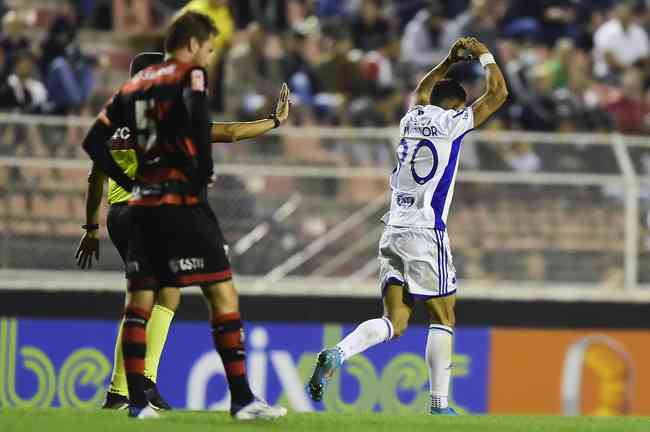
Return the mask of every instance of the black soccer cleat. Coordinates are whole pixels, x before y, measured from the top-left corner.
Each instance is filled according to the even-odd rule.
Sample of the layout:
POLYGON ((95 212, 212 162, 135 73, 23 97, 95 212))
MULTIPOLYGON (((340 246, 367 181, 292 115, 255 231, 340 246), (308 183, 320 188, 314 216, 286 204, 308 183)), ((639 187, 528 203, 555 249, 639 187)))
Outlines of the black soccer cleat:
POLYGON ((163 398, 160 394, 155 383, 151 380, 145 377, 146 384, 145 395, 148 401, 154 409, 168 411, 172 410, 172 408, 163 398))
POLYGON ((125 396, 112 392, 108 391, 104 402, 101 408, 103 409, 120 410, 126 410, 129 406, 129 399, 125 396))

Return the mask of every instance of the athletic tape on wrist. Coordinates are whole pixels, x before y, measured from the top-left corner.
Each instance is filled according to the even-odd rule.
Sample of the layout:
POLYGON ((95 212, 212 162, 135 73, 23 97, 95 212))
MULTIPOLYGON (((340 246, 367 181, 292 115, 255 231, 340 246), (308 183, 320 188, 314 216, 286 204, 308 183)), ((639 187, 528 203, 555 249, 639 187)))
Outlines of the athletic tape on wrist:
POLYGON ((496 64, 494 57, 491 53, 484 53, 479 56, 479 61, 484 69, 488 64, 496 64))

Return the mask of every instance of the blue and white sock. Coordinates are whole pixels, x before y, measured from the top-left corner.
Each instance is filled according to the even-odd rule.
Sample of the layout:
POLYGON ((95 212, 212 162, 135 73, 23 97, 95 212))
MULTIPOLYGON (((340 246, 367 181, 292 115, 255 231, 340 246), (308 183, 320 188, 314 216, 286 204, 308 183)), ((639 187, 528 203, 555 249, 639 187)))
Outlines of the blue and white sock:
POLYGON ((451 374, 452 362, 452 355, 453 329, 449 327, 435 324, 429 327, 425 356, 429 374, 431 401, 431 408, 444 408, 448 407, 448 398, 451 374))
POLYGON ((383 317, 366 321, 362 323, 352 332, 339 342, 336 346, 343 354, 343 360, 346 360, 354 355, 364 351, 375 345, 392 339, 394 332, 392 324, 388 318, 383 317))

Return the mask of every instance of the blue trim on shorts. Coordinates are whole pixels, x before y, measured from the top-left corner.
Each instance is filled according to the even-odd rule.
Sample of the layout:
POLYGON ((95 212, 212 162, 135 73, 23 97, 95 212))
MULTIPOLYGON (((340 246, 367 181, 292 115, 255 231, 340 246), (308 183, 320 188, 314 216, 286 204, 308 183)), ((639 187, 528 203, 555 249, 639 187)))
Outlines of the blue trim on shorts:
POLYGON ((447 250, 444 241, 444 234, 440 232, 441 248, 443 257, 443 261, 444 283, 444 292, 446 293, 449 289, 448 283, 449 279, 448 274, 448 265, 447 250))
POLYGON ((446 294, 449 288, 448 285, 448 271, 447 252, 444 243, 444 233, 438 230, 434 230, 434 234, 435 233, 438 251, 438 263, 439 291, 441 295, 446 294))
POLYGON ((449 291, 449 258, 447 255, 447 248, 445 245, 445 233, 440 233, 440 247, 442 250, 442 261, 444 264, 443 270, 445 273, 445 292, 449 291))
POLYGON ((429 300, 433 298, 437 298, 446 297, 454 294, 458 291, 455 288, 453 291, 444 293, 445 294, 434 295, 430 295, 418 294, 408 293, 416 300, 420 300, 424 301, 429 300))
POLYGON ((438 232, 434 230, 434 234, 436 238, 437 257, 438 271, 438 280, 439 284, 438 288, 438 292, 441 293, 443 292, 442 281, 443 281, 442 274, 441 253, 440 248, 440 244, 438 234, 438 232))
POLYGON ((385 296, 385 292, 387 288, 390 284, 402 286, 404 288, 406 288, 406 282, 399 279, 397 277, 391 276, 384 280, 381 290, 381 295, 382 299, 385 296))

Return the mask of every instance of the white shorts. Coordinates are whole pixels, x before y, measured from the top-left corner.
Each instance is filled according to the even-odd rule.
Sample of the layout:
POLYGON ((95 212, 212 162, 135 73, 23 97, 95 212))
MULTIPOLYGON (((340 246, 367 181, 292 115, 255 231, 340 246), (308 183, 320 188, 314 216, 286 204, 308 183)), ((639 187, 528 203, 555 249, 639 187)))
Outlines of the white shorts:
POLYGON ((441 231, 430 228, 404 227, 387 226, 382 235, 379 245, 380 289, 383 297, 384 291, 389 284, 397 284, 405 286, 410 294, 419 299, 447 296, 455 293, 457 289, 456 273, 451 257, 449 238, 446 232, 441 231))

